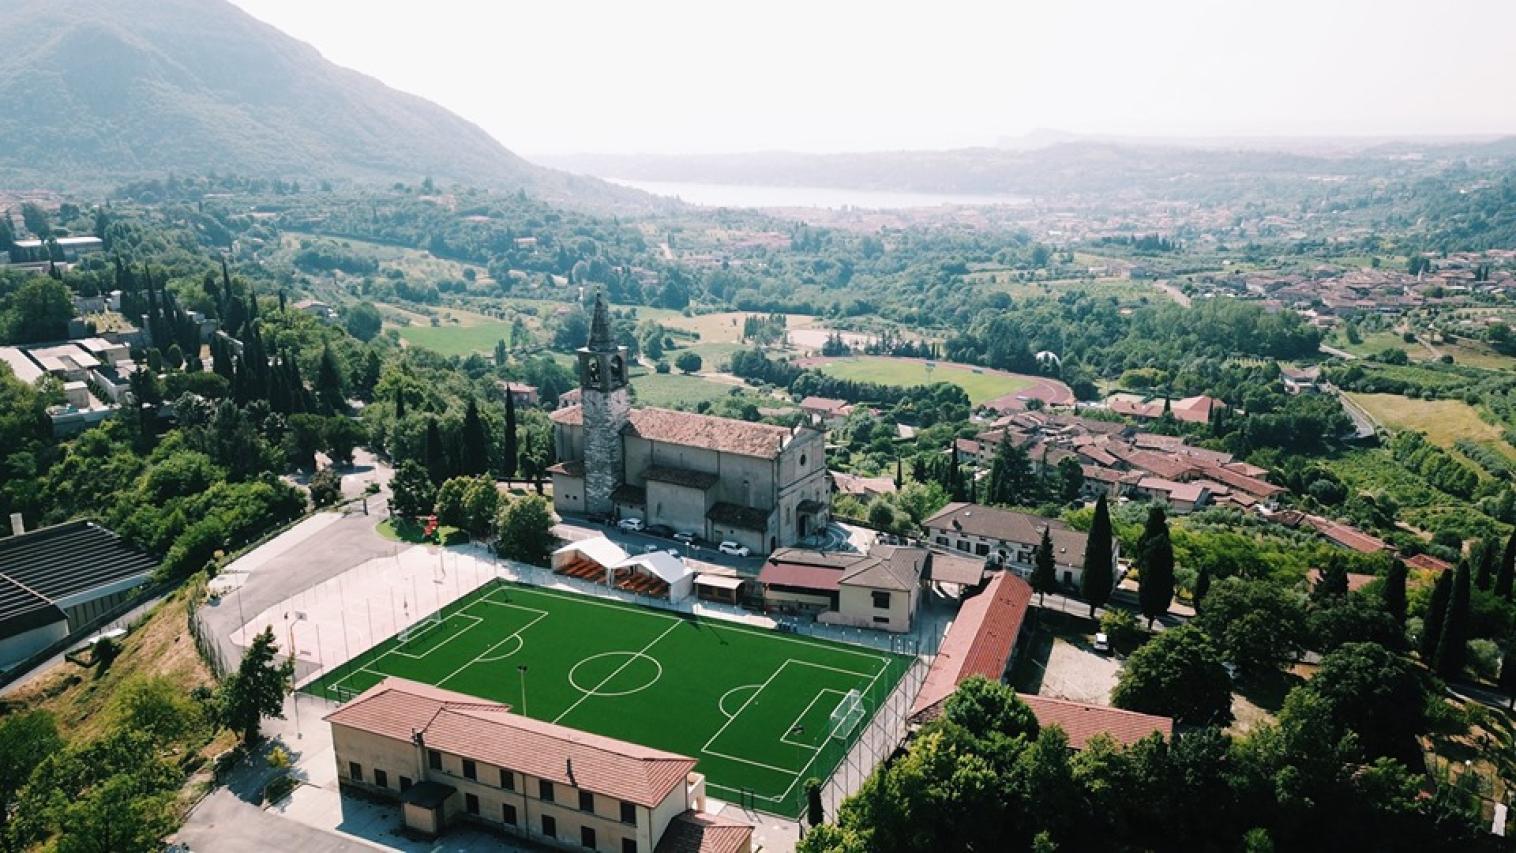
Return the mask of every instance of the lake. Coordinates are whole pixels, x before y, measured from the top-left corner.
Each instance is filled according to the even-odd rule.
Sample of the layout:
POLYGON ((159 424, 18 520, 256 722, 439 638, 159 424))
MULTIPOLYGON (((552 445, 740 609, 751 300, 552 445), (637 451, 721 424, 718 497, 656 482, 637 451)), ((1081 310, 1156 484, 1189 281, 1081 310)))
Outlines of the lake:
POLYGON ((689 204, 710 207, 751 208, 903 209, 954 205, 975 206, 1024 204, 1029 200, 1018 196, 883 191, 822 187, 773 186, 654 181, 608 178, 610 182, 658 195, 677 198, 689 204))

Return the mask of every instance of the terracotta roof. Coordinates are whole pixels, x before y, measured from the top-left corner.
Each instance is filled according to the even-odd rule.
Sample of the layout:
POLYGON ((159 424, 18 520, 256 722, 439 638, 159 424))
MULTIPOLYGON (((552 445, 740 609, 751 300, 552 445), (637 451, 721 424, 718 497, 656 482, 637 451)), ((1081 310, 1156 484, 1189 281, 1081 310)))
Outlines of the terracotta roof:
POLYGON ((1202 466, 1204 473, 1234 489, 1247 493, 1256 497, 1267 499, 1287 490, 1282 487, 1221 466, 1208 464, 1202 466))
POLYGON ((944 551, 932 551, 928 576, 935 582, 951 583, 967 586, 974 586, 981 582, 985 573, 985 562, 983 558, 971 557, 944 551))
MULTIPOLYGON (((776 458, 793 434, 786 427, 656 408, 638 408, 632 410, 624 433, 655 442, 715 450, 719 452, 769 459, 776 458)), ((557 424, 583 426, 583 406, 568 406, 554 411, 550 418, 557 424)))
POLYGON ((841 582, 848 585, 905 591, 918 587, 929 553, 921 548, 891 545, 875 545, 870 550, 869 554, 843 570, 841 582))
POLYGON ((1432 555, 1423 553, 1406 558, 1405 563, 1411 567, 1432 571, 1445 571, 1452 568, 1452 564, 1432 555))
POLYGON ((424 746, 649 807, 658 806, 685 781, 697 763, 691 758, 512 714, 507 706, 390 676, 326 717, 327 722, 409 742, 417 732, 424 746))
POLYGON ((839 568, 822 565, 794 562, 790 562, 784 559, 775 560, 772 554, 770 559, 764 563, 757 579, 760 584, 796 588, 828 593, 838 591, 842 577, 842 572, 839 568))
POLYGON ((1010 659, 1033 594, 1029 584, 1012 573, 1003 571, 994 574, 981 592, 965 600, 951 625, 927 674, 911 710, 914 717, 947 698, 964 679, 978 675, 997 681, 1003 676, 1010 659))
POLYGON ((747 823, 723 816, 697 812, 691 810, 678 815, 671 821, 655 847, 655 853, 737 853, 750 849, 753 827, 747 823))
POLYGON ((1137 489, 1162 492, 1166 494, 1171 501, 1194 503, 1201 501, 1207 490, 1200 483, 1180 483, 1156 477, 1144 477, 1137 484, 1137 489))
POLYGON ((885 476, 877 477, 865 477, 831 470, 830 475, 838 492, 845 494, 862 495, 890 494, 897 491, 892 477, 885 476))
POLYGON ((809 396, 801 400, 800 405, 801 409, 821 411, 837 414, 841 414, 843 409, 847 408, 849 404, 843 400, 813 396, 809 396))
POLYGON ((648 481, 659 482, 684 487, 702 490, 708 490, 721 480, 718 474, 670 466, 651 466, 643 471, 643 478, 648 481))
POLYGON ((768 527, 769 511, 723 502, 718 502, 711 507, 707 514, 707 518, 715 523, 757 531, 766 531, 768 527))
POLYGON ((1165 479, 1180 481, 1193 474, 1197 469, 1196 464, 1175 454, 1163 453, 1145 450, 1131 450, 1123 451, 1113 448, 1112 453, 1128 464, 1165 479))
POLYGON ((984 505, 956 502, 948 504, 922 523, 925 528, 951 531, 1006 542, 1013 542, 1031 546, 1040 544, 1043 526, 1049 529, 1057 563, 1070 566, 1082 566, 1088 541, 1087 534, 1072 529, 1059 520, 984 505))
POLYGON ((1041 727, 1057 725, 1067 734, 1070 748, 1081 749, 1097 734, 1108 734, 1121 744, 1130 745, 1156 732, 1167 738, 1172 736, 1174 722, 1170 718, 1146 714, 1105 706, 1086 704, 1058 698, 1018 693, 1018 697, 1034 712, 1041 727))
MULTIPOLYGON (((1346 575, 1348 592, 1352 592, 1362 589, 1374 580, 1378 576, 1371 574, 1347 572, 1346 575)), ((1318 568, 1310 568, 1307 574, 1308 585, 1312 588, 1316 587, 1320 582, 1323 576, 1323 571, 1318 568)))
POLYGON ((1304 520, 1326 538, 1336 544, 1363 553, 1371 554, 1386 550, 1390 547, 1382 540, 1347 525, 1314 515, 1307 515, 1304 520))

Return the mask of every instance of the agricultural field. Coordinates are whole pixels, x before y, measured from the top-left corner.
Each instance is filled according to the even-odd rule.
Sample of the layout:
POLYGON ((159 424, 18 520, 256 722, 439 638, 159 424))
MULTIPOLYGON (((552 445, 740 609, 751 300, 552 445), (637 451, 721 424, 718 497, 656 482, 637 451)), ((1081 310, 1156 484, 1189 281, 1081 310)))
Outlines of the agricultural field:
POLYGON ((640 375, 633 374, 630 380, 638 405, 668 408, 693 408, 701 402, 712 402, 729 397, 733 392, 742 390, 743 386, 714 381, 695 375, 685 375, 673 372, 664 375, 649 371, 640 375))
POLYGON ((1391 429, 1423 432, 1429 441, 1447 449, 1453 449, 1458 440, 1466 440, 1495 449, 1516 460, 1516 450, 1505 442, 1500 428, 1481 419, 1474 408, 1461 400, 1420 400, 1393 394, 1350 393, 1346 395, 1380 422, 1391 429))
POLYGON ((1025 390, 1037 383, 1037 378, 997 372, 991 370, 939 361, 930 367, 923 361, 882 357, 864 356, 829 360, 816 364, 817 368, 828 375, 856 381, 899 386, 910 386, 941 382, 956 384, 964 389, 974 406, 1025 390))

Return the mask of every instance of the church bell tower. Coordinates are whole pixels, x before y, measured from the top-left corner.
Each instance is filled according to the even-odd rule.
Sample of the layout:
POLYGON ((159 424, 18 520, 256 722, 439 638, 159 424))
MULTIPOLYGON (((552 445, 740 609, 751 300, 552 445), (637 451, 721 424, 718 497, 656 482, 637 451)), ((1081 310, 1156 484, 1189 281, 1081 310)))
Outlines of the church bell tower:
POLYGON ((611 333, 607 309, 601 294, 597 291, 588 343, 577 350, 583 419, 585 508, 588 513, 610 515, 614 510, 613 493, 624 481, 624 447, 621 432, 630 417, 630 401, 627 383, 627 348, 616 345, 611 333))

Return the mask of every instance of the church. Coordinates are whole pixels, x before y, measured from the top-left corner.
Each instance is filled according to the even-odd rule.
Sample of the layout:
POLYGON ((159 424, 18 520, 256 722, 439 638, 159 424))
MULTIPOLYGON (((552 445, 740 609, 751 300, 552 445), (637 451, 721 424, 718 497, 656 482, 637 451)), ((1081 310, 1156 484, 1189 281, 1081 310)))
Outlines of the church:
POLYGON ((561 515, 643 519, 648 524, 663 524, 711 542, 734 541, 760 554, 796 544, 828 523, 828 483, 823 432, 807 427, 791 428, 657 408, 634 408, 629 397, 627 349, 614 344, 606 305, 597 293, 588 344, 577 351, 581 402, 552 413, 557 463, 552 468, 555 510, 561 515))

